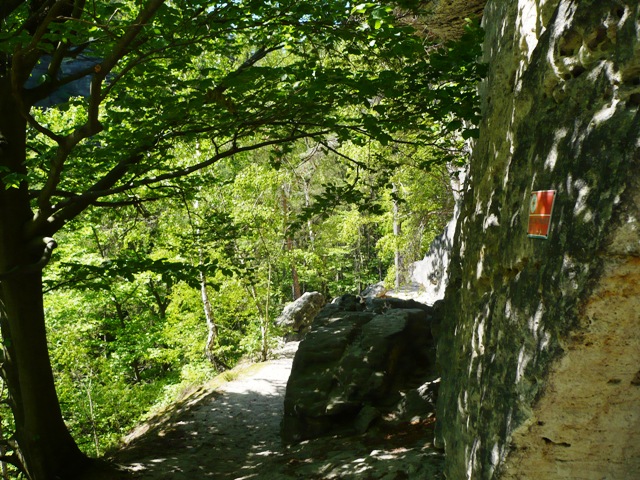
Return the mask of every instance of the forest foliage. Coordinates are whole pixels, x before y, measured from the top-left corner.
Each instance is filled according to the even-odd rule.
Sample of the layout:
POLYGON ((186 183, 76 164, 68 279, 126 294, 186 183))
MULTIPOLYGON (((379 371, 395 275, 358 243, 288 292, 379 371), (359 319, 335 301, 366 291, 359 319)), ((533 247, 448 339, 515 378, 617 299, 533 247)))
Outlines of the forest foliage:
MULTIPOLYGON (((375 282, 393 283, 397 273, 405 276, 410 262, 420 259, 448 219, 453 207, 450 177, 466 159, 465 142, 477 134, 476 84, 483 72, 477 61, 482 32, 471 24, 462 40, 444 45, 414 29, 420 3, 405 2, 403 10, 382 1, 355 5, 341 1, 296 2, 123 0, 118 2, 45 2, 51 9, 73 7, 33 29, 29 2, 9 2, 1 7, 0 53, 15 63, 32 57, 33 70, 13 73, 26 79, 22 98, 28 100, 25 168, 12 169, 0 164, 1 183, 6 190, 30 188, 34 230, 47 228, 56 233, 57 249, 44 273, 45 315, 50 355, 64 419, 82 450, 93 457, 103 455, 150 407, 170 400, 187 383, 201 383, 246 357, 264 360, 279 336, 273 323, 284 305, 306 291, 319 291, 327 297, 356 292, 375 282)), ((1 406, 3 435, 9 437, 14 426, 10 410, 1 406)))
MULTIPOLYGON (((328 298, 346 293, 357 293, 370 284, 383 281, 391 288, 394 282, 394 254, 399 250, 405 263, 402 273, 406 275, 410 263, 419 260, 451 215, 453 204, 449 168, 440 165, 427 171, 409 163, 396 166, 389 180, 400 188, 394 193, 390 184, 381 188, 375 171, 366 172, 356 186, 369 202, 362 206, 342 201, 303 221, 308 205, 326 199, 326 185, 356 175, 350 168, 312 142, 302 142, 274 167, 267 151, 219 163, 200 185, 183 187, 171 198, 88 213, 70 225, 45 276, 48 332, 59 393, 71 427, 84 449, 95 456, 103 453, 153 405, 167 403, 186 386, 205 382, 242 358, 262 359, 263 325, 267 324, 268 350, 277 344, 280 335, 273 323, 285 304, 306 291, 320 291, 328 298), (200 285, 201 272, 208 276, 207 288, 218 333, 213 349, 218 365, 207 359, 207 327, 200 285), (400 202, 401 236, 394 235, 393 202, 400 202)), ((353 157, 370 155, 370 148, 352 147, 353 157)), ((425 159, 430 153, 419 148, 416 154, 425 159)))

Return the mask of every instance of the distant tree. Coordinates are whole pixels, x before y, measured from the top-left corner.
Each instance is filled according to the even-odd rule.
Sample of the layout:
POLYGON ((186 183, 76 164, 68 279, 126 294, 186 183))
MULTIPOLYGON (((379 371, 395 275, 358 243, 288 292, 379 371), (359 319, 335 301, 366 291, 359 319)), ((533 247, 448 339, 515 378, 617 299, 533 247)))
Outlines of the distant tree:
POLYGON ((422 40, 413 35, 410 27, 396 24, 393 9, 385 4, 369 3, 354 7, 348 0, 263 2, 255 0, 224 2, 197 0, 131 0, 109 1, 63 0, 4 0, 0 5, 0 322, 3 340, 2 376, 7 385, 15 424, 15 442, 8 443, 4 460, 18 465, 31 480, 91 478, 94 465, 81 453, 64 423, 56 394, 47 346, 41 276, 56 244, 52 236, 91 206, 118 207, 173 194, 172 182, 237 154, 281 144, 283 151, 295 140, 305 138, 362 141, 372 138, 388 144, 397 131, 411 129, 414 142, 434 142, 433 129, 423 128, 427 119, 473 118, 476 113, 473 100, 474 50, 464 46, 428 60, 422 40), (180 158, 175 155, 174 142, 193 142, 206 139, 212 147, 200 157, 180 158))

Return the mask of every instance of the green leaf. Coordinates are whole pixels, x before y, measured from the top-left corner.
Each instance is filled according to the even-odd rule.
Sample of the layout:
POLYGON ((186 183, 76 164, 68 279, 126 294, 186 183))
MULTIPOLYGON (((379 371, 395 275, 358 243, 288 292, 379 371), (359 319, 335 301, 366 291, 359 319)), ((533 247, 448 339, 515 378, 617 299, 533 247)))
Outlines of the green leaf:
POLYGON ((6 190, 19 188, 22 183, 28 181, 28 176, 24 174, 14 173, 8 173, 0 176, 0 180, 4 186, 6 190))
POLYGON ((461 133, 463 139, 467 140, 471 138, 478 138, 479 136, 479 129, 477 128, 470 128, 472 129, 467 129, 462 131, 462 135, 461 133))

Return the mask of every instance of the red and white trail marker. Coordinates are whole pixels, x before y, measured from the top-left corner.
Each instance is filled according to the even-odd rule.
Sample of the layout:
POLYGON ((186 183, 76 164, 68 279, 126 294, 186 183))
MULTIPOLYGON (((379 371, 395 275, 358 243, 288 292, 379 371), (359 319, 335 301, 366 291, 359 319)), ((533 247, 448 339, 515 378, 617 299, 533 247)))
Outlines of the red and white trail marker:
POLYGON ((555 190, 544 190, 540 191, 533 191, 531 195, 529 212, 528 236, 534 238, 548 238, 551 222, 556 192, 555 190))

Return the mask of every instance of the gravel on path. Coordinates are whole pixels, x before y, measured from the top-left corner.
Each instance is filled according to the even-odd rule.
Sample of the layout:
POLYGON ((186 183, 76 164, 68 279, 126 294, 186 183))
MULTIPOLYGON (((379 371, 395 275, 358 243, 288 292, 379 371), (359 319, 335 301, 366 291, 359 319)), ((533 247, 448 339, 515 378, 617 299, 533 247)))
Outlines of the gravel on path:
POLYGON ((319 479, 388 480, 413 479, 419 480, 441 479, 442 455, 431 446, 432 424, 397 424, 372 430, 366 434, 347 438, 326 437, 288 446, 282 445, 279 434, 285 389, 297 343, 291 342, 281 351, 276 359, 253 366, 247 372, 215 389, 199 389, 162 416, 138 428, 127 440, 127 445, 113 457, 139 480, 171 479, 176 480, 197 479, 236 480, 261 479, 268 480, 319 479))

